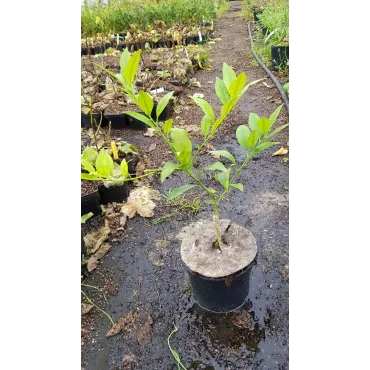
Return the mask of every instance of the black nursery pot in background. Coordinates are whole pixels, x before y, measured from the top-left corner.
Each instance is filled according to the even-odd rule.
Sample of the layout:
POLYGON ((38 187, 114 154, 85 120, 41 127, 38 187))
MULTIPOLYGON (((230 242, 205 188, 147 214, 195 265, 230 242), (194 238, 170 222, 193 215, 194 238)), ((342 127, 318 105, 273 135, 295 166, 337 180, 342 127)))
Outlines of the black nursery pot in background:
POLYGON ((100 185, 98 189, 100 197, 100 202, 105 205, 109 203, 114 203, 112 202, 121 203, 127 199, 129 191, 127 182, 126 181, 123 185, 115 186, 110 187, 108 188, 103 185, 100 185))
POLYGON ((272 46, 271 49, 271 61, 272 69, 273 71, 277 71, 280 69, 284 69, 287 65, 287 63, 289 59, 289 46, 272 46))
POLYGON ((81 197, 81 216, 89 213, 92 212, 94 216, 99 215, 101 212, 100 201, 100 197, 98 191, 96 191, 81 197))
POLYGON ((130 116, 127 116, 128 129, 129 128, 135 130, 145 130, 147 129, 147 125, 144 123, 130 116))
MULTIPOLYGON (((171 99, 165 108, 160 115, 158 120, 161 121, 165 121, 169 118, 172 105, 172 102, 171 99)), ((158 104, 155 101, 151 116, 153 120, 156 120, 156 109, 158 104)))
POLYGON ((128 125, 127 119, 127 115, 123 113, 121 114, 119 114, 105 115, 105 118, 108 124, 111 122, 111 128, 114 129, 122 129, 127 127, 128 125))
POLYGON ((227 281, 227 277, 219 278, 208 278, 192 271, 185 266, 189 276, 194 297, 200 306, 206 310, 218 313, 224 313, 232 311, 243 305, 247 297, 249 290, 250 275, 253 264, 253 262, 244 269, 233 275, 229 282, 227 281))
MULTIPOLYGON (((81 113, 81 127, 88 129, 92 127, 93 125, 93 127, 95 130, 98 126, 100 122, 101 117, 101 113, 93 113, 92 116, 92 126, 91 125, 90 119, 90 114, 87 114, 81 113)), ((107 120, 105 118, 103 114, 102 119, 101 127, 106 127, 108 124, 107 120)))

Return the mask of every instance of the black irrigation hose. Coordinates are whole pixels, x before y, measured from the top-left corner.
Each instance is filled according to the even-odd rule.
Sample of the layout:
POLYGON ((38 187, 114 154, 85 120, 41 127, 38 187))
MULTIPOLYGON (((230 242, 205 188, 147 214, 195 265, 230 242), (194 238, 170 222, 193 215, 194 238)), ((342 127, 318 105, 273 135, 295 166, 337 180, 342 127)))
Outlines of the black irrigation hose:
POLYGON ((249 35, 251 43, 251 49, 254 56, 257 61, 264 70, 269 76, 272 81, 273 81, 281 95, 286 106, 288 112, 289 114, 289 100, 287 96, 284 92, 280 83, 273 74, 261 60, 255 52, 254 50, 254 46, 250 28, 250 22, 248 22, 248 27, 249 35))

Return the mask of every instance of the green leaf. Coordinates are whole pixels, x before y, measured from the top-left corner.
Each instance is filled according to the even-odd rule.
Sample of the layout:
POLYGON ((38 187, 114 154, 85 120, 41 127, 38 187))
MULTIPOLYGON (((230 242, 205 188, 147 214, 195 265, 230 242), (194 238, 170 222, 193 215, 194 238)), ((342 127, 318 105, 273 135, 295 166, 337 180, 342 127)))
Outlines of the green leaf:
POLYGON ((258 141, 260 137, 260 133, 257 131, 253 131, 249 136, 246 143, 248 147, 253 148, 255 147, 258 142, 258 141))
POLYGON ((249 114, 249 118, 248 120, 249 126, 252 131, 259 130, 259 128, 257 122, 260 118, 257 114, 253 113, 251 113, 249 114))
POLYGON ((262 117, 257 121, 257 125, 260 132, 264 134, 267 134, 270 129, 271 125, 270 120, 268 118, 262 117))
POLYGON ((278 117, 283 106, 283 104, 281 105, 271 114, 269 118, 271 123, 270 128, 272 127, 278 117))
POLYGON ((251 133, 249 129, 246 125, 241 125, 237 128, 236 133, 237 140, 240 146, 246 151, 248 150, 247 141, 247 140, 251 133))
POLYGON ((203 99, 195 97, 192 97, 192 100, 199 106, 200 106, 205 115, 212 121, 214 121, 214 112, 212 107, 208 102, 203 99))
POLYGON ((126 178, 128 174, 128 165, 125 159, 124 158, 121 162, 120 166, 121 170, 121 173, 124 178, 126 178))
POLYGON ((163 167, 161 173, 161 182, 163 183, 166 178, 172 174, 175 170, 179 168, 179 165, 172 162, 166 162, 163 167))
POLYGON ((236 105, 239 99, 239 97, 233 97, 224 104, 221 110, 221 114, 224 116, 224 120, 228 114, 232 112, 232 111, 236 105))
POLYGON ((227 172, 227 170, 224 165, 220 162, 216 162, 204 168, 206 170, 210 170, 214 171, 219 170, 217 171, 227 172))
POLYGON ((130 87, 135 80, 136 75, 140 60, 141 53, 141 49, 140 49, 134 53, 133 54, 129 60, 124 71, 123 76, 126 83, 129 87, 130 87))
POLYGON ((165 121, 163 128, 164 133, 168 134, 171 131, 173 123, 173 119, 169 119, 165 121))
POLYGON ((81 216, 81 224, 85 224, 85 222, 89 219, 95 215, 91 212, 88 213, 81 216))
POLYGON ((216 78, 215 88, 216 92, 217 96, 218 96, 221 103, 224 104, 229 100, 230 96, 228 91, 225 85, 224 81, 217 77, 216 78))
POLYGON ((129 115, 142 122, 143 122, 149 126, 149 127, 154 128, 156 128, 155 127, 152 121, 147 117, 140 113, 136 112, 125 112, 125 114, 129 115))
POLYGON ((82 158, 81 159, 81 164, 83 168, 84 169, 90 173, 91 173, 95 172, 95 169, 93 165, 88 161, 82 158))
POLYGON ((229 87, 232 81, 236 79, 236 75, 233 69, 225 63, 223 63, 223 81, 228 91, 229 89, 229 87))
POLYGON ((230 186, 235 188, 242 192, 243 192, 243 184, 239 183, 234 183, 236 184, 230 184, 230 186))
POLYGON ((229 188, 229 175, 228 177, 229 171, 225 172, 220 172, 215 175, 215 177, 225 189, 227 192, 229 188))
POLYGON ((239 74, 239 75, 236 79, 232 81, 228 90, 230 94, 231 97, 234 97, 239 96, 247 80, 247 78, 244 72, 243 72, 239 74))
POLYGON ((260 80, 256 80, 251 82, 244 87, 240 94, 240 96, 243 96, 246 91, 247 91, 250 86, 252 86, 257 83, 265 79, 258 79, 260 80))
POLYGON ((98 175, 102 176, 102 177, 106 178, 113 175, 114 163, 112 158, 106 151, 102 149, 99 153, 97 157, 96 162, 95 164, 98 175))
POLYGON ((218 192, 213 188, 208 188, 208 190, 213 194, 218 192))
POLYGON ((83 152, 82 155, 82 159, 87 161, 92 164, 94 164, 96 159, 98 155, 98 153, 96 149, 92 147, 86 147, 83 152))
POLYGON ((279 132, 281 131, 289 125, 290 124, 285 124, 281 126, 276 129, 267 136, 265 137, 267 138, 271 138, 279 132))
POLYGON ((215 203, 215 201, 210 199, 206 200, 205 199, 204 203, 209 204, 210 204, 214 205, 215 203))
POLYGON ((209 132, 212 121, 207 115, 205 115, 202 120, 201 123, 201 128, 203 136, 206 138, 209 132))
POLYGON ((157 119, 158 119, 160 115, 166 107, 168 105, 169 101, 171 98, 174 92, 172 91, 163 96, 163 97, 159 102, 156 109, 156 113, 157 119))
POLYGON ((151 117, 151 114, 153 109, 154 103, 151 97, 146 93, 142 90, 140 90, 138 96, 138 105, 147 116, 151 117))
POLYGON ((210 151, 210 153, 218 154, 219 155, 224 157, 228 159, 235 164, 236 164, 236 161, 233 155, 227 151, 225 150, 213 150, 215 151, 210 151))
POLYGON ((190 160, 192 152, 192 144, 190 140, 187 132, 183 129, 176 128, 172 128, 171 133, 171 137, 173 146, 176 152, 176 155, 181 164, 188 164, 190 160))
POLYGON ((131 56, 127 48, 125 48, 124 52, 122 52, 120 59, 120 73, 122 77, 123 75, 129 60, 131 57, 131 56))
POLYGON ((81 173, 81 179, 84 180, 101 180, 101 177, 98 176, 94 174, 81 173))
POLYGON ((262 143, 255 148, 254 153, 257 154, 263 151, 271 146, 276 145, 281 143, 278 142, 266 142, 262 143))
POLYGON ((168 200, 171 200, 178 197, 184 193, 185 192, 197 186, 198 185, 188 184, 186 185, 184 185, 176 189, 170 189, 169 193, 167 197, 168 200))

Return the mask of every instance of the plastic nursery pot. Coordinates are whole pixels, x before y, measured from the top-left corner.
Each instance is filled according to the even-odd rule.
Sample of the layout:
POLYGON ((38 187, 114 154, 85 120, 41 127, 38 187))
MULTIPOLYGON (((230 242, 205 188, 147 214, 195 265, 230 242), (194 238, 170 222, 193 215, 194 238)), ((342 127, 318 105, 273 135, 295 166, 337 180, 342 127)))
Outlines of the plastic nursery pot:
POLYGON ((121 203, 127 199, 129 191, 127 182, 126 181, 123 185, 107 187, 103 186, 105 185, 101 185, 98 187, 98 191, 100 196, 100 202, 105 205, 111 203, 115 202, 117 203, 121 203))
POLYGON ((94 53, 95 55, 99 54, 103 54, 104 52, 104 48, 101 46, 97 46, 95 47, 94 48, 94 53))
POLYGON ((135 175, 136 171, 135 173, 136 166, 139 161, 139 160, 138 156, 131 154, 130 153, 126 159, 126 160, 128 164, 128 171, 131 176, 135 175))
POLYGON ((81 56, 86 55, 87 55, 87 48, 81 48, 81 56))
POLYGON ((126 47, 123 43, 119 43, 116 48, 117 50, 121 51, 124 50, 122 49, 126 47))
POLYGON ((253 8, 253 14, 254 22, 259 22, 259 17, 257 16, 263 12, 261 10, 257 8, 253 8))
POLYGON ((185 40, 185 44, 188 45, 197 43, 196 42, 196 40, 195 36, 187 36, 185 40))
POLYGON ((92 212, 94 216, 93 217, 100 214, 101 213, 100 202, 100 197, 98 191, 96 191, 81 197, 81 216, 88 213, 92 212))
POLYGON ((81 260, 84 255, 86 256, 86 248, 82 233, 81 234, 81 260))
MULTIPOLYGON (((165 108, 160 115, 158 119, 160 121, 165 121, 169 118, 172 105, 172 101, 170 100, 168 104, 165 108)), ((156 109, 158 104, 155 101, 153 108, 151 116, 155 121, 156 118, 156 109)))
POLYGON ((274 71, 278 71, 280 67, 281 68, 286 68, 289 57, 289 46, 272 46, 271 49, 271 60, 272 70, 274 71))
POLYGON ((212 221, 200 220, 184 228, 180 233, 182 241, 181 246, 181 258, 189 277, 194 298, 203 309, 217 313, 225 313, 233 311, 244 305, 248 295, 251 270, 255 262, 257 251, 256 241, 249 230, 228 220, 220 220, 220 228, 222 236, 221 251, 213 247, 215 236, 214 225, 212 221))
POLYGON ((157 44, 158 46, 156 47, 160 48, 164 48, 166 45, 165 41, 163 40, 159 40, 157 44))
POLYGON ((105 119, 107 120, 108 124, 111 122, 111 128, 116 129, 122 129, 127 127, 128 125, 127 121, 127 117, 124 113, 120 114, 105 115, 105 119))
POLYGON ((147 125, 144 123, 138 120, 133 117, 129 116, 127 116, 127 120, 128 128, 135 130, 145 130, 147 129, 147 125))
MULTIPOLYGON (((81 127, 88 129, 92 127, 95 129, 96 129, 100 122, 101 117, 101 113, 93 113, 92 116, 93 121, 91 126, 90 118, 90 114, 87 114, 81 113, 81 127)), ((103 114, 102 120, 101 127, 106 127, 108 123, 103 114)))

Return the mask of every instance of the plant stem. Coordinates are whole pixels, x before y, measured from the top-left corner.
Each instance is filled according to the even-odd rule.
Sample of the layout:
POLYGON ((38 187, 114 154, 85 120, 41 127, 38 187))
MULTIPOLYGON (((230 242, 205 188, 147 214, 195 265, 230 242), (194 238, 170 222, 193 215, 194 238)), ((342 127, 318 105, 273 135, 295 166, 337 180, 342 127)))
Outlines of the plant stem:
POLYGON ((110 315, 102 309, 95 304, 86 294, 82 289, 81 292, 85 297, 90 304, 91 304, 105 315, 106 315, 112 324, 113 326, 114 324, 114 322, 110 315))

